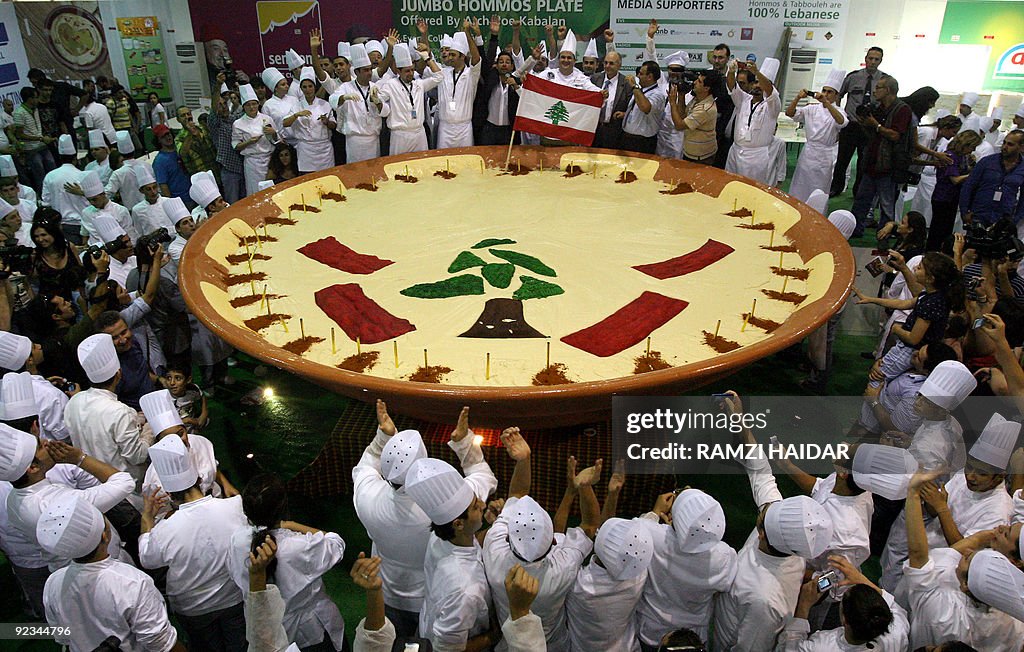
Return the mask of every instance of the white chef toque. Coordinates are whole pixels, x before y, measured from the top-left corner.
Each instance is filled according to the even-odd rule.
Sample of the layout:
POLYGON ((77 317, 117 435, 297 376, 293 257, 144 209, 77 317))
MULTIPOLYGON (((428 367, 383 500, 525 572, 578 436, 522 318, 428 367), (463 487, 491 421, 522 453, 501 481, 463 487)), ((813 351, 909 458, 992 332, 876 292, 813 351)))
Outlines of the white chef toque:
POLYGON ((315 85, 316 79, 316 75, 312 67, 308 66, 303 66, 300 72, 299 78, 299 82, 307 80, 313 81, 315 85))
POLYGON ((463 514, 473 502, 475 497, 472 488, 460 472, 443 460, 426 457, 417 460, 411 465, 405 479, 405 490, 410 497, 435 524, 441 525, 450 523, 463 514))
POLYGON ((157 474, 162 488, 167 492, 175 492, 187 490, 197 483, 199 476, 188 450, 181 439, 177 434, 167 434, 158 442, 149 447, 148 451, 152 465, 157 474))
POLYGON ((189 192, 191 199, 204 209, 221 196, 221 192, 212 176, 212 173, 204 172, 200 172, 192 175, 191 180, 191 186, 189 192))
POLYGON ((780 60, 772 57, 766 57, 763 61, 759 69, 764 76, 774 83, 775 79, 780 67, 780 60))
POLYGON ((103 383, 111 380, 120 368, 120 364, 111 335, 104 333, 98 333, 88 337, 79 344, 77 351, 78 360, 90 381, 94 383, 103 383))
POLYGON ((243 105, 251 101, 258 101, 258 97, 250 84, 244 84, 239 87, 240 101, 243 105))
POLYGON ((725 530, 726 523, 723 509, 716 499, 698 489, 686 489, 677 496, 672 507, 672 523, 679 549, 687 553, 700 553, 709 550, 722 540, 725 530))
POLYGON ((764 518, 764 528, 769 542, 773 547, 781 552, 800 556, 806 559, 818 558, 828 548, 833 532, 833 524, 828 514, 820 504, 808 496, 795 496, 770 504, 764 518))
POLYGON ((0 177, 13 177, 18 176, 18 172, 12 156, 8 154, 0 155, 0 177))
POLYGON ((685 67, 689 62, 689 56, 687 52, 681 50, 672 53, 667 56, 664 61, 665 67, 676 65, 685 67))
POLYGON ((337 42, 337 56, 345 58, 347 60, 351 61, 351 47, 350 43, 346 42, 337 42))
POLYGON ((612 578, 619 581, 636 579, 647 571, 654 552, 654 547, 651 532, 652 523, 639 519, 628 520, 619 518, 610 518, 601 525, 595 540, 595 551, 602 564, 612 578))
POLYGON ((115 131, 115 136, 119 153, 125 155, 135 153, 135 147, 129 132, 125 130, 115 131))
POLYGON ((305 65, 305 59, 294 50, 290 48, 285 54, 286 60, 286 64, 289 70, 293 70, 297 68, 300 68, 305 65))
POLYGON ((968 368, 958 361, 943 361, 932 370, 919 390, 920 394, 938 406, 947 410, 953 410, 961 404, 974 390, 977 386, 977 381, 968 368))
POLYGON ((393 55, 395 67, 400 69, 412 66, 413 64, 410 51, 406 43, 397 43, 393 48, 393 55))
POLYGON ((163 389, 148 393, 140 397, 140 406, 153 432, 156 436, 168 429, 182 426, 183 422, 169 390, 163 389))
POLYGON ((49 553, 63 559, 74 559, 87 556, 94 552, 100 544, 105 527, 105 519, 98 509, 75 490, 59 493, 44 509, 37 523, 36 534, 40 546, 49 553))
POLYGON ((1004 555, 991 549, 984 549, 978 551, 971 559, 968 571, 968 587, 972 595, 983 603, 1002 611, 1019 620, 1024 620, 1024 572, 1018 568, 1004 555))
POLYGON ((0 423, 0 480, 11 482, 17 481, 25 474, 35 458, 38 442, 36 437, 28 433, 14 429, 6 424, 0 423))
POLYGON ((155 173, 150 163, 143 161, 133 165, 133 170, 136 176, 137 184, 140 188, 145 185, 156 182, 155 173))
POLYGON ((274 67, 268 67, 262 71, 261 78, 265 86, 273 93, 278 83, 285 78, 282 72, 274 67))
POLYGON ((364 46, 368 54, 371 52, 375 52, 379 53, 382 57, 387 53, 382 43, 379 41, 371 39, 365 42, 364 46))
POLYGON ((554 535, 553 525, 550 515, 531 496, 524 496, 516 501, 510 511, 508 521, 509 541, 512 551, 521 559, 527 562, 537 561, 547 554, 553 543, 554 535))
POLYGON ((419 432, 415 430, 404 430, 392 436, 383 448, 380 459, 381 473, 385 480, 394 484, 401 485, 405 483, 408 470, 416 460, 427 457, 426 448, 419 432))
POLYGON ((1007 420, 998 413, 994 413, 984 428, 978 439, 969 451, 969 455, 978 460, 1001 470, 1005 470, 1015 447, 1021 428, 1021 424, 1007 420))
POLYGON ((28 372, 16 373, 12 372, 4 375, 2 381, 2 389, 3 419, 7 421, 12 421, 33 416, 38 416, 38 407, 35 399, 32 375, 28 372))
POLYGON ((842 85, 848 71, 842 69, 832 68, 822 88, 830 88, 837 92, 841 89, 842 85))
POLYGON ((467 35, 463 32, 456 32, 452 38, 450 49, 451 49, 464 55, 468 55, 469 51, 469 44, 467 35))
POLYGON ((965 92, 962 97, 960 104, 968 106, 972 108, 974 107, 979 97, 978 93, 974 92, 965 92))
POLYGON ((5 331, 0 331, 0 368, 15 371, 20 370, 26 363, 32 351, 32 341, 27 337, 5 331))
POLYGON ((87 199, 104 194, 104 186, 98 175, 94 170, 90 170, 78 181, 83 194, 87 199))
POLYGON ((567 52, 573 55, 574 59, 576 57, 577 39, 573 31, 569 29, 566 34, 566 36, 559 50, 559 55, 563 52, 567 52))
POLYGON ((97 148, 108 147, 102 131, 97 129, 93 129, 88 132, 88 141, 90 149, 97 148))
POLYGON ((844 209, 840 209, 829 214, 828 218, 829 222, 838 229, 845 239, 849 239, 856 227, 856 219, 852 212, 844 209))
POLYGON ((166 216, 170 223, 176 226, 178 222, 187 217, 192 215, 185 206, 182 200, 177 197, 172 197, 163 202, 163 208, 166 216))
POLYGON ((351 45, 351 54, 350 65, 353 70, 371 66, 372 64, 364 45, 360 44, 351 45))
POLYGON ((918 468, 918 462, 909 451, 901 448, 876 444, 860 444, 857 448, 852 465, 854 482, 864 490, 880 496, 888 500, 904 500, 907 494, 910 480, 918 468))
POLYGON ((103 243, 108 243, 118 239, 127 234, 126 231, 118 221, 109 215, 105 214, 98 214, 93 219, 93 225, 103 243))
POLYGON ((597 43, 596 38, 592 38, 587 42, 587 46, 583 55, 583 58, 593 58, 597 59, 599 57, 597 47, 597 43))
POLYGON ((61 134, 58 139, 58 153, 61 155, 76 155, 77 151, 72 140, 70 135, 66 134, 61 134))

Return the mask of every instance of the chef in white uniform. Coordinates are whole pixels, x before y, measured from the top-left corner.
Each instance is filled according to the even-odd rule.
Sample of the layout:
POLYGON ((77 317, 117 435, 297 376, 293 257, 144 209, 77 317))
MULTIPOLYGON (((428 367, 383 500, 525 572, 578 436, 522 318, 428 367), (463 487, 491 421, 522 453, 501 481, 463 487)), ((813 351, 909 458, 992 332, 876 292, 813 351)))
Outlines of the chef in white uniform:
POLYGON ((272 118, 260 113, 258 99, 250 84, 246 84, 239 87, 244 114, 234 121, 232 128, 232 146, 242 155, 245 176, 247 196, 258 191, 258 183, 266 178, 270 157, 279 138, 272 118))
POLYGON ((381 81, 377 87, 379 96, 388 106, 389 113, 387 123, 390 130, 390 155, 424 151, 428 146, 424 128, 425 110, 424 93, 438 87, 442 80, 442 71, 432 57, 428 58, 426 63, 430 70, 429 74, 419 79, 415 78, 415 70, 411 62, 411 52, 407 59, 404 54, 398 54, 404 48, 408 54, 408 45, 398 42, 393 49, 396 61, 401 57, 403 62, 408 61, 409 65, 398 69, 398 76, 381 81))
MULTIPOLYGON (((199 476, 200 488, 203 493, 218 498, 223 495, 220 485, 217 484, 218 464, 213 446, 209 439, 194 433, 188 434, 169 390, 163 389, 140 396, 140 406, 158 441, 165 435, 174 434, 179 436, 187 449, 193 464, 199 476)), ((143 494, 149 494, 164 491, 155 467, 150 465, 143 481, 143 494)))
MULTIPOLYGON (((70 442, 70 434, 64 421, 64 411, 68 401, 67 395, 38 373, 38 362, 42 360, 40 346, 31 342, 27 337, 0 330, 0 368, 30 374, 32 381, 32 393, 40 438, 70 442)), ((6 380, 2 400, 7 409, 0 412, 7 414, 2 419, 10 421, 21 417, 14 416, 10 405, 17 400, 7 395, 6 380)), ((20 409, 29 409, 26 405, 20 409)))
POLYGON ((472 117, 474 102, 481 73, 481 57, 475 41, 470 39, 467 26, 467 30, 454 34, 450 57, 451 65, 442 71, 443 78, 438 89, 439 131, 437 149, 473 146, 472 117))
MULTIPOLYGON (((390 112, 390 106, 381 100, 376 84, 371 81, 372 73, 371 63, 363 45, 357 44, 349 47, 354 77, 349 81, 342 83, 338 91, 330 96, 329 100, 338 117, 338 130, 345 136, 346 162, 353 163, 380 157, 380 136, 383 120, 390 112)), ((407 59, 408 50, 396 48, 394 52, 396 67, 401 68, 412 66, 411 58, 407 59)))
POLYGON ((117 147, 124 160, 122 166, 112 173, 105 187, 107 193, 112 199, 119 196, 121 205, 127 207, 133 207, 143 199, 136 177, 136 167, 144 163, 135 158, 134 144, 128 131, 117 131, 117 147))
MULTIPOLYGON (((429 537, 424 562, 426 592, 419 618, 419 635, 431 641, 433 650, 456 651, 494 644, 489 635, 490 591, 481 556, 481 548, 476 536, 482 525, 487 495, 481 497, 474 492, 475 487, 452 466, 440 459, 422 458, 412 464, 407 474, 405 488, 408 494, 431 520, 433 531, 429 537)), ((477 472, 490 472, 484 462, 477 472)))
POLYGON ((786 115, 805 128, 806 143, 800 154, 788 194, 805 202, 814 190, 828 191, 838 151, 838 133, 846 125, 846 117, 843 111, 834 104, 847 71, 833 68, 822 88, 821 93, 814 95, 819 103, 810 103, 802 107, 797 107, 798 101, 811 95, 805 90, 800 90, 786 110, 786 115))
MULTIPOLYGON (((983 530, 989 530, 1001 525, 1009 524, 1013 508, 1012 500, 1006 489, 1004 480, 1009 459, 1015 447, 1021 427, 1020 423, 1005 420, 1000 414, 994 413, 969 452, 964 470, 955 474, 946 484, 947 502, 950 514, 961 537, 966 537, 983 530)), ((957 540, 951 540, 948 544, 953 545, 957 540)))
POLYGON ((302 95, 299 101, 299 111, 294 115, 295 119, 289 126, 295 141, 297 156, 297 166, 300 174, 304 174, 324 170, 334 166, 334 156, 331 135, 336 126, 333 110, 328 102, 316 96, 315 73, 311 67, 303 67, 300 76, 300 88, 302 95))
POLYGON ((773 185, 771 147, 777 125, 778 115, 782 109, 780 97, 773 80, 779 68, 779 60, 772 58, 765 58, 762 71, 752 62, 746 63, 747 68, 742 72, 743 81, 737 79, 737 60, 732 60, 728 67, 727 85, 735 107, 733 145, 729 152, 726 167, 727 171, 736 173, 768 185, 773 185))
POLYGON ((266 69, 261 73, 261 77, 266 87, 272 90, 272 96, 265 101, 260 111, 271 118, 275 130, 290 144, 294 144, 291 135, 284 125, 284 120, 298 111, 298 99, 289 93, 289 83, 278 69, 272 67, 266 69))
MULTIPOLYGON (((535 69, 539 61, 543 59, 546 48, 543 42, 538 45, 517 71, 517 75, 532 70, 534 74, 546 80, 579 89, 602 92, 602 90, 591 81, 590 77, 575 67, 577 40, 571 28, 562 43, 558 56, 557 65, 553 67, 550 62, 547 68, 535 69)), ((518 87, 518 92, 522 93, 522 88, 518 87)))
POLYGON ((196 207, 191 211, 194 223, 197 226, 207 219, 229 206, 222 196, 221 191, 217 184, 216 179, 212 171, 195 172, 191 177, 191 186, 189 192, 190 198, 196 203, 196 207))
POLYGON ((110 167, 109 154, 109 149, 106 140, 102 131, 95 129, 88 132, 89 146, 90 154, 95 158, 84 167, 86 172, 94 170, 99 174, 101 181, 105 184, 109 181, 112 171, 110 167))
POLYGON ((30 187, 18 183, 18 171, 11 154, 0 155, 0 178, 7 179, 18 189, 17 196, 18 200, 17 204, 12 202, 14 197, 7 198, 8 203, 18 207, 24 222, 31 223, 38 204, 36 192, 30 187))
POLYGON ((168 199, 161 194, 152 167, 148 163, 142 162, 136 166, 134 177, 137 181, 143 197, 141 201, 135 204, 131 211, 132 219, 139 233, 144 235, 149 234, 161 227, 167 228, 169 233, 173 231, 173 225, 167 221, 163 204, 168 199))
POLYGON ((292 76, 288 91, 288 95, 298 100, 302 99, 302 94, 300 86, 300 77, 302 68, 307 65, 305 58, 294 50, 290 48, 285 54, 286 64, 292 76))
POLYGON ((104 244, 95 225, 96 218, 101 215, 107 215, 113 218, 119 223, 131 240, 135 242, 140 235, 135 226, 128 209, 110 199, 105 192, 104 185, 95 171, 90 171, 85 173, 79 184, 82 192, 90 204, 81 212, 82 230, 83 236, 87 236, 88 244, 104 244))

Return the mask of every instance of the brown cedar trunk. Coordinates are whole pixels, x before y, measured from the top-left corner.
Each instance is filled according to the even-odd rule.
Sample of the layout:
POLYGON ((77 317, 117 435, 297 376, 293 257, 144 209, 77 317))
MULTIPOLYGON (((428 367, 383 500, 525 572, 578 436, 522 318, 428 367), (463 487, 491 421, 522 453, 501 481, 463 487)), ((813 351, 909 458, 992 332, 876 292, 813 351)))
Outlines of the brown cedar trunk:
POLYGON ((507 338, 542 338, 546 337, 526 322, 523 313, 523 304, 521 300, 504 298, 492 298, 487 301, 477 321, 465 332, 459 337, 503 339, 507 338))

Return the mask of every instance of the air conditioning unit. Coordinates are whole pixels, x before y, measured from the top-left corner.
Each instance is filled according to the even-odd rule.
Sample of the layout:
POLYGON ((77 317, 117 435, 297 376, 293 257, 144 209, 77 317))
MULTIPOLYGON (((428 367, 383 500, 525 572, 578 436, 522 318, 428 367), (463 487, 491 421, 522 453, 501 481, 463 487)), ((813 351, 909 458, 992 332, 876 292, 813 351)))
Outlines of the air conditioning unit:
POLYGON ((175 57, 182 88, 184 105, 194 109, 198 109, 203 99, 209 101, 210 87, 205 56, 205 50, 202 42, 184 42, 175 44, 175 57))
MULTIPOLYGON (((790 48, 786 58, 784 76, 784 85, 782 95, 783 107, 787 106, 802 89, 814 91, 814 79, 818 53, 816 49, 802 48, 790 48)), ((802 100, 800 104, 805 104, 807 100, 802 100)))

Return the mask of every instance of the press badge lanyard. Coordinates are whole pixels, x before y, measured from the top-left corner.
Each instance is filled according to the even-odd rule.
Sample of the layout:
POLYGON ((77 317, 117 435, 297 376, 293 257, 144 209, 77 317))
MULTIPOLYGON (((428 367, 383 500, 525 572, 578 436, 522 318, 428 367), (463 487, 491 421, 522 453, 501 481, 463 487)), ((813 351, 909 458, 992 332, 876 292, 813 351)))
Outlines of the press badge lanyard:
POLYGON ((763 98, 761 101, 756 103, 752 103, 750 111, 748 115, 747 126, 749 131, 751 123, 753 117, 758 108, 764 104, 763 98))
MULTIPOLYGON (((361 86, 356 81, 356 86, 357 90, 360 94, 363 100, 366 111, 369 112, 369 108, 368 97, 370 93, 369 87, 364 95, 361 86)), ((411 92, 410 94, 410 101, 411 99, 411 92)))
POLYGON ((408 86, 400 79, 401 84, 406 91, 409 98, 411 111, 411 116, 413 120, 417 119, 417 113, 413 97, 412 90, 412 83, 408 86))

